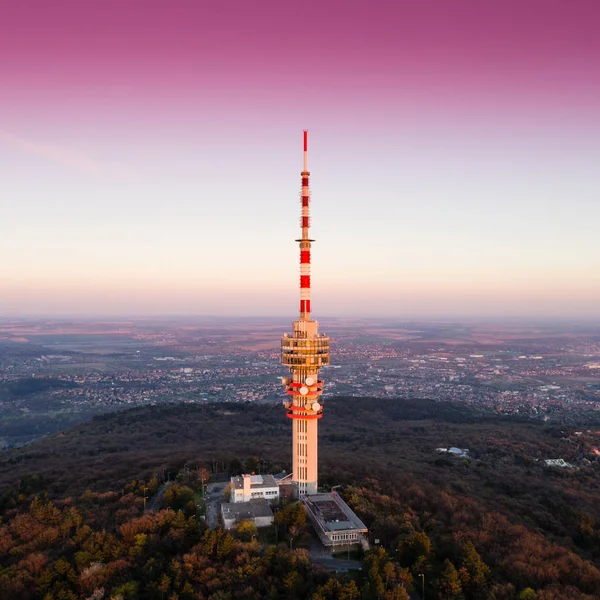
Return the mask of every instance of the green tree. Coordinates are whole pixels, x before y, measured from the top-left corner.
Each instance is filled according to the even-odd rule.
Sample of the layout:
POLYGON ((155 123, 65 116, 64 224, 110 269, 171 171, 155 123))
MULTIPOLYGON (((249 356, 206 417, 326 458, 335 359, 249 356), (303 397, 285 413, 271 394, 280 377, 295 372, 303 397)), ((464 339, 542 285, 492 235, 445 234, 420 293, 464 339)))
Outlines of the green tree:
POLYGON ((407 566, 411 566, 418 561, 419 557, 429 558, 431 554, 431 541, 425 532, 412 532, 399 546, 400 555, 402 563, 407 566))
POLYGON ((228 467, 229 472, 233 475, 236 475, 242 472, 242 465, 241 461, 237 458, 234 458, 230 460, 228 467))
POLYGON ((229 483, 224 487, 223 492, 223 497, 226 503, 231 501, 232 492, 231 487, 231 483, 229 483))
POLYGON ((168 488, 163 497, 163 507, 167 508, 171 508, 176 511, 181 510, 185 511, 190 515, 190 508, 189 504, 191 501, 191 512, 194 512, 194 491, 186 485, 174 484, 168 488))
POLYGON ((245 472, 248 473, 255 473, 258 469, 258 458, 256 457, 250 457, 246 460, 245 465, 245 472))

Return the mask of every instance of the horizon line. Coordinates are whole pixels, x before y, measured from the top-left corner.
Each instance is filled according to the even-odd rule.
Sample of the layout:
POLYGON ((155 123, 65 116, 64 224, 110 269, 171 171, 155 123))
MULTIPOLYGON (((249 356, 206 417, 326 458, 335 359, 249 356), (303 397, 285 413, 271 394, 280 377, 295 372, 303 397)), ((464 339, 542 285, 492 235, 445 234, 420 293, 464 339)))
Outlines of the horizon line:
MULTIPOLYGON (((209 319, 216 320, 265 320, 280 321, 289 319, 294 320, 298 317, 290 313, 290 316, 268 315, 226 315, 199 313, 179 314, 119 314, 111 315, 90 313, 83 315, 29 314, 16 315, 0 314, 0 322, 9 320, 18 321, 37 321, 41 320, 82 322, 91 320, 109 322, 163 320, 209 319)), ((600 326, 600 317, 586 316, 568 316, 564 315, 552 316, 526 315, 491 315, 471 316, 447 315, 425 316, 357 315, 323 315, 316 320, 340 321, 353 320, 409 322, 471 322, 526 321, 535 323, 560 322, 594 322, 600 326)))

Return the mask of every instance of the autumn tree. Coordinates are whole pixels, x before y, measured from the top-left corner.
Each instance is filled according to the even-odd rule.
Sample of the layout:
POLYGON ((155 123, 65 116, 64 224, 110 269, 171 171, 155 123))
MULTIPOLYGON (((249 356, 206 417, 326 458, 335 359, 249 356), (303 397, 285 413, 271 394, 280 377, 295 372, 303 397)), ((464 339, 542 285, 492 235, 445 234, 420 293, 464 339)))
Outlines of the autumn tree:
POLYGON ((364 563, 367 576, 366 580, 361 591, 362 597, 366 600, 375 600, 383 596, 385 592, 384 573, 384 567, 389 561, 389 557, 383 548, 379 547, 375 547, 365 555, 364 563))
POLYGON ((332 578, 326 584, 319 586, 317 590, 312 596, 312 600, 360 600, 360 593, 358 588, 353 580, 345 584, 341 583, 338 579, 332 578))
POLYGON ((297 537, 306 525, 306 514, 303 506, 301 502, 297 502, 293 504, 289 504, 275 514, 274 522, 277 527, 284 527, 292 538, 297 537))
POLYGON ((240 540, 248 542, 252 540, 253 536, 256 537, 257 533, 257 528, 253 521, 243 520, 238 523, 235 531, 237 536, 240 540))
POLYGON ((490 571, 489 567, 482 561, 480 556, 472 542, 469 541, 463 546, 461 566, 458 573, 462 588, 467 598, 480 599, 487 598, 488 582, 490 571))
POLYGON ((176 511, 181 510, 185 512, 188 516, 195 513, 194 492, 190 487, 176 483, 175 483, 166 490, 164 494, 162 503, 163 507, 171 508, 176 511))
POLYGON ((148 483, 147 488, 147 493, 148 497, 150 497, 156 494, 160 485, 159 481, 156 475, 154 475, 150 480, 148 483))
POLYGON ((439 578, 438 583, 439 596, 443 599, 456 599, 461 597, 462 592, 462 588, 457 569, 456 569, 454 565, 450 560, 446 559, 443 565, 443 570, 439 578))
POLYGON ((406 537, 404 541, 400 542, 398 549, 401 563, 406 566, 413 566, 417 563, 422 564, 431 556, 431 541, 425 532, 421 531, 415 531, 406 537))

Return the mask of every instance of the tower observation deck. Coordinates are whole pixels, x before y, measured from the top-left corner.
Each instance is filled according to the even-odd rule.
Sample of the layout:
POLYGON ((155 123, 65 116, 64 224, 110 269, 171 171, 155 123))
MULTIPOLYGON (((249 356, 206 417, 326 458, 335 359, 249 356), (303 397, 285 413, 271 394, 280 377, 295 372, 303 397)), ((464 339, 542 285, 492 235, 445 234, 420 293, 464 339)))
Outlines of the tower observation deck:
POLYGON ((284 334, 281 342, 282 364, 289 368, 290 376, 281 378, 290 399, 284 403, 288 418, 292 419, 293 435, 293 481, 297 484, 299 495, 317 494, 318 468, 318 420, 322 418, 323 408, 319 401, 323 388, 323 382, 319 377, 320 368, 330 363, 330 342, 327 336, 318 332, 318 322, 311 318, 311 284, 310 280, 311 244, 314 240, 310 239, 309 230, 310 225, 309 210, 310 196, 307 157, 307 131, 304 131, 304 167, 302 172, 301 205, 301 237, 297 240, 300 248, 300 298, 299 319, 293 322, 293 332, 284 334))

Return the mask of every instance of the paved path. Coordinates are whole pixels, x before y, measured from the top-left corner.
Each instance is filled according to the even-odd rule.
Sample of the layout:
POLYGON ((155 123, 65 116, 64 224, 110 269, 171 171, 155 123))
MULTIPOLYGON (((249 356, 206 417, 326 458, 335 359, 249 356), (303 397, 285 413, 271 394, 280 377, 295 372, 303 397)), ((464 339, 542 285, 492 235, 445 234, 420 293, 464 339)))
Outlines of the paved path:
POLYGON ((207 484, 206 493, 206 497, 205 501, 206 505, 206 520, 209 528, 213 529, 217 527, 219 523, 220 506, 223 499, 223 491, 226 485, 226 482, 215 482, 207 484))
POLYGON ((310 556, 313 563, 318 564, 329 570, 336 571, 340 571, 357 570, 361 569, 362 565, 361 561, 344 559, 331 556, 331 549, 325 548, 321 542, 317 539, 315 534, 310 546, 309 551, 310 556))
POLYGON ((160 486, 157 492, 153 498, 149 501, 147 506, 147 510, 154 511, 158 509, 163 496, 165 492, 168 488, 174 482, 168 482, 160 486))
POLYGON ((362 562, 355 560, 349 560, 334 558, 328 555, 320 556, 311 556, 312 563, 318 564, 329 570, 335 571, 337 572, 353 570, 360 570, 362 566, 362 562))

